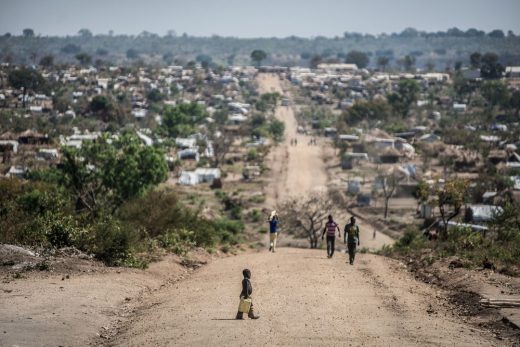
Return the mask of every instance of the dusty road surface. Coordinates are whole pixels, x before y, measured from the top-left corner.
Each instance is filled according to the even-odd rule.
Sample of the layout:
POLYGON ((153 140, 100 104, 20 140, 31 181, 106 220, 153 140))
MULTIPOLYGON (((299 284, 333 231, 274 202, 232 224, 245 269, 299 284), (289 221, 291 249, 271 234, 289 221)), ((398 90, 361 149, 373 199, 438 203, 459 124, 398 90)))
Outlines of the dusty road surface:
MULTIPOLYGON (((266 206, 271 209, 288 197, 303 197, 315 191, 326 191, 329 178, 324 160, 325 147, 330 145, 320 138, 314 138, 316 145, 309 145, 310 141, 313 137, 297 133, 297 122, 292 106, 278 106, 275 111, 275 117, 285 123, 285 140, 272 150, 268 159, 271 179, 266 189, 266 206), (294 138, 298 141, 296 145, 290 143, 294 138)), ((377 233, 374 239, 374 229, 362 220, 358 220, 360 231, 361 247, 366 247, 372 249, 378 249, 385 245, 393 244, 394 240, 384 234, 377 233)), ((292 99, 288 93, 284 93, 281 81, 277 74, 259 74, 257 80, 260 93, 277 92, 292 99)), ((283 224, 279 238, 280 244, 305 244, 306 241, 296 241, 284 235, 283 224)), ((335 216, 341 230, 351 216, 346 213, 335 216)))
POLYGON ((216 261, 198 271, 188 279, 163 291, 150 299, 148 307, 139 312, 139 316, 107 344, 121 346, 172 346, 176 345, 195 346, 272 345, 401 346, 500 346, 500 341, 463 323, 440 304, 433 289, 416 281, 393 261, 372 255, 359 255, 355 266, 346 265, 345 255, 338 254, 328 260, 323 251, 282 248, 276 253, 245 254, 216 261), (241 272, 244 267, 251 269, 255 310, 261 316, 259 320, 234 321, 240 289, 241 272))
MULTIPOLYGON (((321 191, 326 189, 327 177, 323 160, 323 149, 319 141, 314 145, 309 145, 310 136, 297 133, 297 123, 293 108, 289 106, 278 106, 275 111, 275 117, 285 123, 285 130, 284 141, 273 149, 268 160, 271 171, 271 180, 267 189, 266 206, 274 206, 288 197, 295 196, 304 196, 314 191, 321 191), (291 145, 291 140, 297 140, 297 145, 291 145)), ((260 93, 275 92, 285 95, 279 77, 274 74, 260 74, 257 80, 260 93)))

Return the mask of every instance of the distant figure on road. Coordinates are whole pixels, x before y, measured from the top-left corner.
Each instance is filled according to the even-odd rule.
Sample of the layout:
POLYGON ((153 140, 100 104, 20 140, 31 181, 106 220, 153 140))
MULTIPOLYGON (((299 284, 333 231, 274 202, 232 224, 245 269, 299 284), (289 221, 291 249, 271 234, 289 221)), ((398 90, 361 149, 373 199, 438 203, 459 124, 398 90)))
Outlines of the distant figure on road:
POLYGON ((249 318, 256 319, 260 318, 259 316, 255 316, 253 310, 252 298, 251 297, 253 291, 250 279, 251 279, 251 272, 248 268, 243 270, 242 290, 240 294, 240 302, 238 311, 235 319, 243 319, 243 313, 247 313, 249 318))
POLYGON ((328 258, 332 258, 335 248, 335 232, 337 229, 338 233, 338 237, 341 238, 341 233, 338 225, 334 221, 332 215, 328 215, 328 221, 326 224, 322 234, 322 241, 326 232, 327 236, 327 254, 328 258))
POLYGON ((350 266, 354 264, 356 249, 360 244, 359 235, 359 228, 356 224, 356 220, 354 216, 352 216, 349 223, 345 225, 344 232, 344 241, 347 245, 349 256, 349 260, 350 266))
POLYGON ((273 210, 268 220, 269 224, 270 232, 270 244, 269 251, 275 252, 276 245, 277 241, 278 231, 278 225, 279 221, 278 216, 276 210, 273 210))

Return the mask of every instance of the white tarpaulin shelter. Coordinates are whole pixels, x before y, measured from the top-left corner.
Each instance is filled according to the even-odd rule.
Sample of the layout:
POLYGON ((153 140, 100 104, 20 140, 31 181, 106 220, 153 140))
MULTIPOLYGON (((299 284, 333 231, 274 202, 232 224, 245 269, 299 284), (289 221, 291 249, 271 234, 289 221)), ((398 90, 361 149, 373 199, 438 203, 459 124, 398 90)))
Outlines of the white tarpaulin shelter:
POLYGON ((199 168, 194 171, 182 171, 179 178, 177 183, 181 185, 196 185, 202 183, 212 183, 216 179, 220 178, 221 174, 220 169, 216 168, 199 168))

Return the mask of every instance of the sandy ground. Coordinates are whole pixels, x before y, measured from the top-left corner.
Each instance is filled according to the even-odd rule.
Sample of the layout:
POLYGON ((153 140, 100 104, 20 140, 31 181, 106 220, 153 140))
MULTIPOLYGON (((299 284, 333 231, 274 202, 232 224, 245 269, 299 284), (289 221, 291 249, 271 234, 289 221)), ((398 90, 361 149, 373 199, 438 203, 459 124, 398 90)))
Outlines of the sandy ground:
POLYGON ((134 307, 140 305, 140 300, 168 284, 184 278, 191 271, 179 264, 179 257, 170 256, 157 263, 152 264, 146 271, 141 270, 109 268, 104 270, 93 269, 91 273, 74 273, 69 275, 65 273, 26 273, 28 277, 14 280, 6 276, 0 285, 0 346, 85 346, 97 336, 102 335, 131 313, 134 307))
POLYGON ((211 263, 186 280, 152 298, 148 308, 141 311, 138 318, 108 344, 119 346, 172 346, 293 345, 412 346, 439 345, 462 346, 495 346, 500 344, 491 337, 463 323, 453 316, 431 287, 416 281, 400 268, 399 263, 378 256, 359 254, 355 266, 346 265, 344 254, 337 254, 331 259, 327 259, 324 251, 283 248, 273 254, 265 251, 254 254, 245 254, 211 263), (261 317, 256 321, 251 320, 239 321, 233 320, 237 309, 241 278, 241 270, 245 267, 251 268, 255 310, 261 317))

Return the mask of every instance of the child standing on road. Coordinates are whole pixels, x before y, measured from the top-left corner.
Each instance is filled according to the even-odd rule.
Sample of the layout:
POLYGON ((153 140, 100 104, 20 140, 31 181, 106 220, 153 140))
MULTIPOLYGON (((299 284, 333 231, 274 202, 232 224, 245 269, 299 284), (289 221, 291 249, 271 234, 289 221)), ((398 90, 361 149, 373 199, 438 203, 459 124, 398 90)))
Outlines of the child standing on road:
POLYGON ((242 309, 242 302, 245 298, 251 300, 251 296, 253 291, 250 279, 251 277, 251 271, 248 269, 244 269, 243 271, 242 290, 240 294, 241 303, 235 319, 243 319, 243 313, 246 313, 247 313, 249 318, 256 319, 260 318, 259 316, 255 316, 253 310, 253 306, 252 301, 249 308, 246 312, 242 309))

